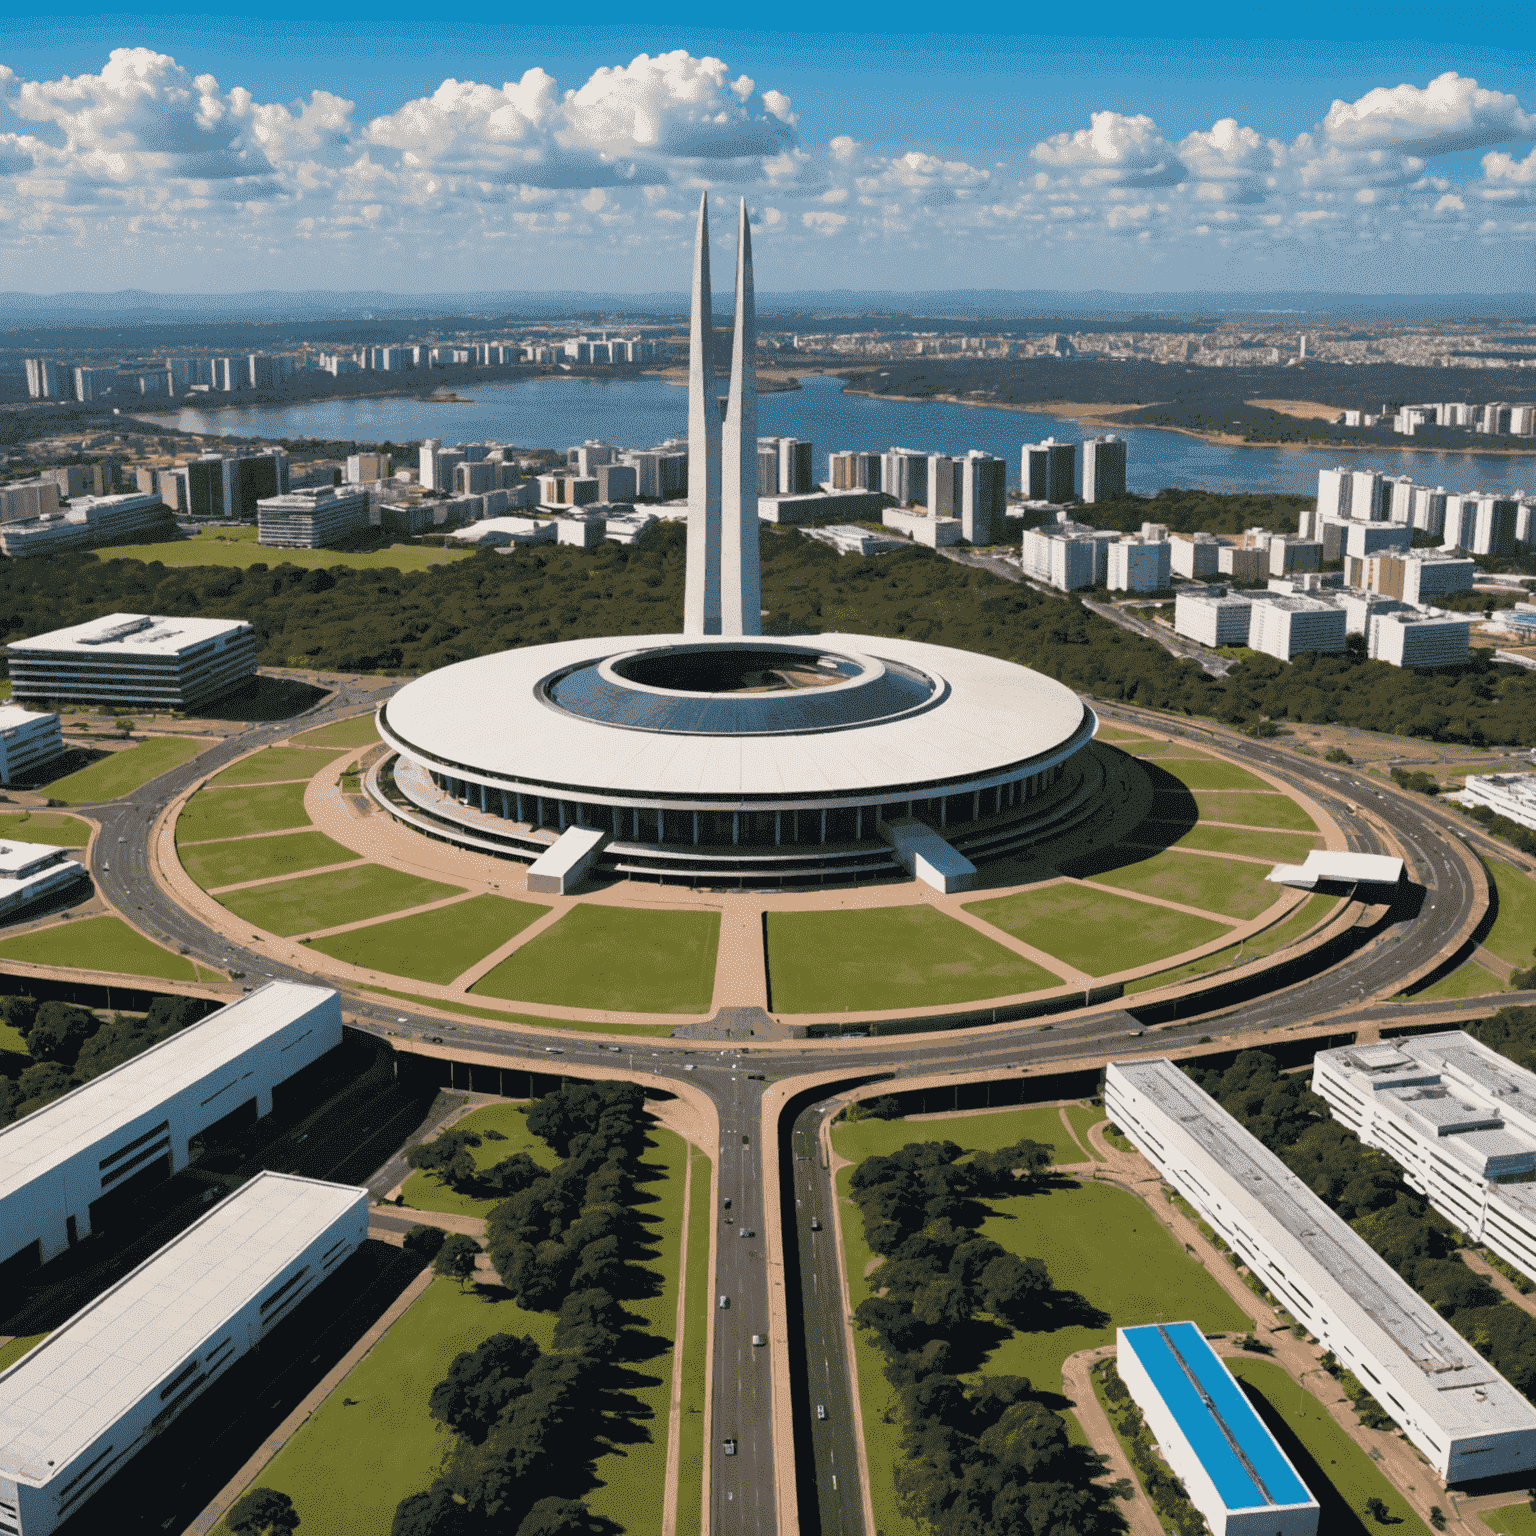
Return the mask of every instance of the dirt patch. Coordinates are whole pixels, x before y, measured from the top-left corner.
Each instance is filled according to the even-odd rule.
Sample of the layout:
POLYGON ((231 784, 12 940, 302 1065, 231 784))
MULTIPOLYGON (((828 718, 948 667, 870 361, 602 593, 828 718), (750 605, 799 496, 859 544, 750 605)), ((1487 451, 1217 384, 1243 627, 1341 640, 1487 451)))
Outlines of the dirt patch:
POLYGON ((1278 399, 1251 399, 1245 403, 1256 408, 1266 409, 1299 419, 1322 420, 1332 423, 1341 413, 1339 408, 1314 401, 1278 399))

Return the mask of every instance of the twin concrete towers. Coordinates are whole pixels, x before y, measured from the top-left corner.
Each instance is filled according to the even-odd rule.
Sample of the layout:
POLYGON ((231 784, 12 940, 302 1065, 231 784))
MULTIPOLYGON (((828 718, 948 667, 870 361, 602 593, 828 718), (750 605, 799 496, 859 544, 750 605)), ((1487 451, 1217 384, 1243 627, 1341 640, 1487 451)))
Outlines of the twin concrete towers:
POLYGON ((691 296, 689 395, 689 489, 684 624, 685 635, 751 636, 761 634, 761 605, 755 368, 755 307, 749 220, 744 199, 739 211, 734 323, 729 390, 722 423, 721 404, 716 392, 707 199, 704 195, 699 210, 691 296))

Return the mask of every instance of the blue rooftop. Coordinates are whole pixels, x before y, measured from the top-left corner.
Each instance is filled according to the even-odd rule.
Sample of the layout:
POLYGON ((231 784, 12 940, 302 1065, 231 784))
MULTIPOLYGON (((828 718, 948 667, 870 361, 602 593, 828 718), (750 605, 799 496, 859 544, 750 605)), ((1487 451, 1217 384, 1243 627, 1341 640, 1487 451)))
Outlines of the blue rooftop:
POLYGON ((1229 1511, 1313 1503, 1312 1497, 1236 1382, 1193 1322, 1126 1328, 1123 1333, 1197 1456, 1229 1511))

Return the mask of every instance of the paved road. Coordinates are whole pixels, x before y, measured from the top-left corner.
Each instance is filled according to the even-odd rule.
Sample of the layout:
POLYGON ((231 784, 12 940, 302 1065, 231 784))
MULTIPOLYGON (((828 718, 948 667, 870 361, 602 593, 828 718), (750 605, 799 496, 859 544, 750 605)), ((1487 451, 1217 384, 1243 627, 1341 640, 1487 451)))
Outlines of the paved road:
MULTIPOLYGON (((1425 802, 1385 793, 1359 774, 1126 706, 1095 705, 1103 717, 1240 748, 1247 759, 1315 796, 1349 828, 1353 845, 1368 851, 1380 846, 1376 833, 1348 805, 1368 806, 1406 845, 1427 890, 1421 911, 1401 913, 1383 936, 1321 976, 1221 1013, 1223 1035, 1301 1024, 1340 1009, 1339 1028, 1412 1017, 1437 1005, 1366 1005, 1365 997, 1391 995, 1396 979, 1440 952, 1473 909, 1475 891, 1463 866, 1444 851, 1451 830, 1477 846, 1498 848, 1425 802)), ((819 1070, 865 1079, 873 1069, 901 1077, 994 1069, 1002 1077, 1022 1067, 1115 1051, 1124 1044, 1126 1014, 992 1026, 959 1045, 915 1036, 839 1044, 753 1043, 747 1054, 684 1039, 625 1049, 629 1069, 699 1086, 719 1110, 721 1191, 734 1202, 727 1234, 746 1228, 762 1234, 765 1196, 761 1170, 775 1149, 760 1146, 761 1071, 767 1082, 819 1070)), ((799 1473, 814 1480, 820 1528, 825 1533, 863 1533, 841 1307, 830 1248, 832 1190, 813 1150, 817 1111, 801 1113, 789 1133, 794 1153, 795 1221, 785 1233, 787 1263, 797 1265, 805 1303, 787 1342, 799 1359, 804 1400, 793 1403, 813 1462, 799 1473), (817 1401, 829 1409, 826 1421, 812 1418, 817 1401), (823 1232, 809 1231, 810 1213, 820 1216, 823 1232)), ((713 1374, 712 1530, 720 1536, 765 1536, 778 1528, 770 1406, 770 1349, 751 1346, 751 1333, 768 1331, 769 1268, 763 1239, 726 1236, 719 1246, 717 1290, 732 1300, 718 1313, 713 1374), (738 1440, 735 1458, 720 1453, 729 1434, 738 1440)), ((377 702, 378 694, 344 691, 303 719, 252 727, 124 800, 89 809, 102 824, 91 871, 103 893, 138 925, 210 964, 245 972, 249 986, 271 978, 310 979, 306 973, 268 959, 259 944, 231 944, 173 903, 149 876, 149 833, 157 812, 192 781, 245 751, 377 702)), ((522 1056, 550 1051, 552 1070, 618 1062, 597 1044, 510 1025, 457 1024, 359 998, 347 1003, 359 1025, 384 1035, 438 1036, 480 1051, 522 1056)), ((1498 1004, 1525 1000, 1505 993, 1498 1004)))

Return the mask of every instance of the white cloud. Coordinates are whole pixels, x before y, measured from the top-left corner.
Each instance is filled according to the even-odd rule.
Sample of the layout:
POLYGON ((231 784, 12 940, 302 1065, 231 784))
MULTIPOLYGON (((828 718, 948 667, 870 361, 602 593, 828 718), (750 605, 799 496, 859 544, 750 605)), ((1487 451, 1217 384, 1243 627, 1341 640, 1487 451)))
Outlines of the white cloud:
POLYGON ((1162 139, 1153 120, 1143 114, 1131 118, 1110 110, 1091 114, 1092 128, 1057 134, 1029 151, 1035 162, 1077 178, 1084 185, 1131 187, 1169 187, 1183 181, 1189 173, 1172 147, 1162 139))
POLYGON ((1526 113, 1515 96, 1481 88, 1477 82, 1447 71, 1422 89, 1408 84, 1375 89, 1351 104, 1336 99, 1318 131, 1331 144, 1350 149, 1391 149, 1410 155, 1436 155, 1536 136, 1536 117, 1526 113))

